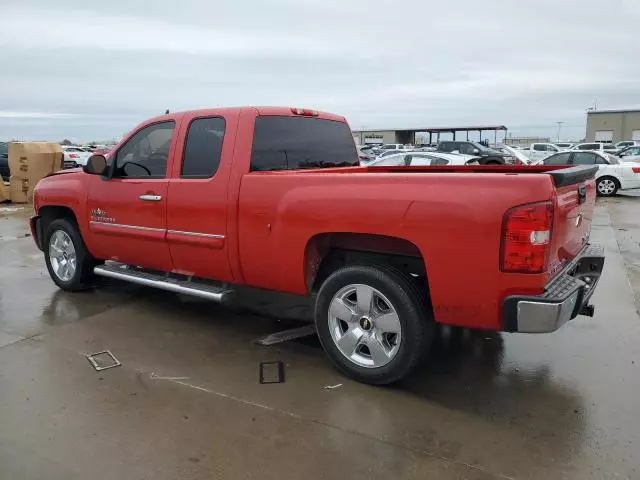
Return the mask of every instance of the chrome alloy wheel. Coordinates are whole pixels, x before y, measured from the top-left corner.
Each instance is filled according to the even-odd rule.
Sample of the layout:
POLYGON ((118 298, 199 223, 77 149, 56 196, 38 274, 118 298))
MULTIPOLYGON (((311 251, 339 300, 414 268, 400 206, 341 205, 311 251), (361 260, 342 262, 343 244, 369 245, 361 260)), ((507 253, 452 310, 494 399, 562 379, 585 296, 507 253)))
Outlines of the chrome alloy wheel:
POLYGON ((338 350, 353 363, 361 367, 370 368, 379 368, 389 363, 397 354, 401 343, 402 337, 401 325, 397 311, 389 300, 378 290, 370 286, 362 284, 352 284, 344 287, 337 292, 332 299, 329 307, 328 318, 330 334, 338 350))
POLYGON ((62 281, 66 282, 72 279, 76 271, 77 266, 76 251, 70 236, 64 230, 57 230, 50 236, 49 247, 49 254, 51 267, 57 277, 62 281))
POLYGON ((608 195, 612 194, 615 190, 616 186, 614 181, 610 179, 604 179, 600 181, 599 180, 597 187, 598 190, 600 194, 604 195, 608 195))

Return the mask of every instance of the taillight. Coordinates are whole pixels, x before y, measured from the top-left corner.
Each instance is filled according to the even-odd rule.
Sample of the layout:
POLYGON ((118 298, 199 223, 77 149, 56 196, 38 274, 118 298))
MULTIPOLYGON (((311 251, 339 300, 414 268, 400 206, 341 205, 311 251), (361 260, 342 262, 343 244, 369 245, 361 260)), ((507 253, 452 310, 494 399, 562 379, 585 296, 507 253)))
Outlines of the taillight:
POLYGON ((543 273, 547 268, 551 243, 551 237, 553 218, 553 204, 549 202, 542 202, 515 207, 506 212, 503 219, 501 253, 501 270, 506 272, 521 273, 543 273))
POLYGON ((640 167, 632 167, 632 171, 635 173, 640 173, 640 167))
POLYGON ((314 110, 308 109, 298 108, 292 107, 291 109, 292 113, 296 115, 307 116, 318 116, 318 112, 314 110))

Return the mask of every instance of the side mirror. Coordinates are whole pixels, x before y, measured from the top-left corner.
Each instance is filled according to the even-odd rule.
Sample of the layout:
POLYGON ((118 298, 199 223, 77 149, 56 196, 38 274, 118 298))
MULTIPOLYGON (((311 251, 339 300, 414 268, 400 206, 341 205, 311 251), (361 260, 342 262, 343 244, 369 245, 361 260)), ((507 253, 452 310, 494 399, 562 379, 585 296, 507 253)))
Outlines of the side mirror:
POLYGON ((473 154, 478 154, 481 152, 476 148, 475 147, 472 151, 473 154))
POLYGON ((89 158, 87 162, 83 167, 83 171, 88 174, 99 175, 103 175, 107 167, 107 160, 105 156, 100 154, 94 154, 89 158))

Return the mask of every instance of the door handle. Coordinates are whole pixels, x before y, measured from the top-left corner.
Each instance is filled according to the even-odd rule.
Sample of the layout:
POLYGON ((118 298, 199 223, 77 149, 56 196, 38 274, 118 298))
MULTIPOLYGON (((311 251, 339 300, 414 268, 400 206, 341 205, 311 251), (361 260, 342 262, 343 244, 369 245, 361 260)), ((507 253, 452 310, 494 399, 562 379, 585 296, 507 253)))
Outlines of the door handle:
POLYGON ((139 199, 143 201, 152 201, 156 202, 162 200, 162 196, 154 194, 144 194, 139 196, 139 199))

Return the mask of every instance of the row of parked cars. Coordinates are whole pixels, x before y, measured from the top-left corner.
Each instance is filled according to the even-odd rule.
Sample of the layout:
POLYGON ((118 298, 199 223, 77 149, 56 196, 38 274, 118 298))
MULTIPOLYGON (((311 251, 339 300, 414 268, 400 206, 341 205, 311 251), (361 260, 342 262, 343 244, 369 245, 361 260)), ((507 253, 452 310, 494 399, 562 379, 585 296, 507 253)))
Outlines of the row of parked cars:
POLYGON ((527 147, 516 147, 504 145, 497 145, 491 148, 476 142, 462 141, 442 141, 435 147, 415 147, 408 145, 391 144, 378 147, 359 147, 361 163, 366 166, 419 166, 502 165, 506 164, 519 165, 547 165, 556 166, 595 165, 599 168, 596 177, 597 192, 601 196, 614 196, 619 190, 640 189, 640 145, 630 141, 610 146, 598 143, 566 144, 534 143, 527 147))
POLYGON ((392 144, 383 145, 378 147, 372 146, 358 147, 362 164, 372 164, 392 166, 398 155, 410 153, 418 155, 425 159, 432 159, 432 165, 460 165, 471 164, 488 165, 517 164, 518 160, 514 153, 489 147, 478 142, 466 141, 441 141, 435 146, 423 146, 417 147, 412 145, 392 144))

